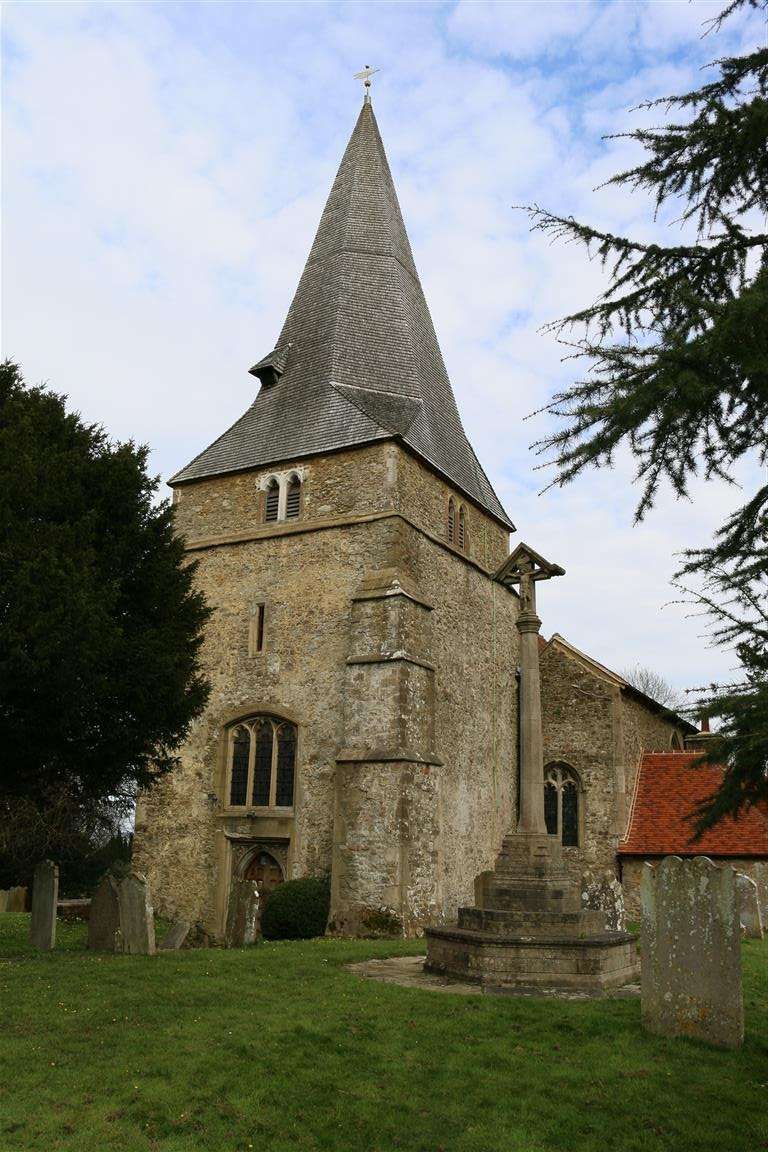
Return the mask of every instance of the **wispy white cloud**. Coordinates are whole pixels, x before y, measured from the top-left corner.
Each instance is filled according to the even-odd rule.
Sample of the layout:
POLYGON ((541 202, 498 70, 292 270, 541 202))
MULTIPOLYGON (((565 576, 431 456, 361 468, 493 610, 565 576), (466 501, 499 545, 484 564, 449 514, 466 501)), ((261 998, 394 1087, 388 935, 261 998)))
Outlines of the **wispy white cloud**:
MULTIPOLYGON (((599 139, 639 121, 632 105, 693 83, 715 47, 698 39, 701 24, 720 3, 662 3, 255 4, 6 4, 3 346, 33 380, 46 379, 115 436, 149 442, 157 470, 169 476, 241 413, 254 395, 248 367, 273 344, 297 281, 360 100, 350 74, 367 61, 382 65, 374 100, 419 267, 466 426, 523 537, 563 564, 569 573, 542 597, 546 631, 557 629, 610 665, 649 662, 683 686, 728 670, 728 656, 711 652, 680 609, 666 608, 675 550, 705 541, 739 494, 712 484, 683 506, 666 493, 647 523, 634 528, 630 461, 543 496, 529 444, 547 429, 544 418, 524 421, 570 374, 557 342, 539 331, 541 325, 598 294, 602 272, 577 249, 549 245, 512 205, 536 200, 611 228, 664 237, 666 222, 652 223, 646 203, 600 183, 631 159, 626 143, 599 139)), ((726 34, 731 46, 751 34, 749 17, 726 34)))

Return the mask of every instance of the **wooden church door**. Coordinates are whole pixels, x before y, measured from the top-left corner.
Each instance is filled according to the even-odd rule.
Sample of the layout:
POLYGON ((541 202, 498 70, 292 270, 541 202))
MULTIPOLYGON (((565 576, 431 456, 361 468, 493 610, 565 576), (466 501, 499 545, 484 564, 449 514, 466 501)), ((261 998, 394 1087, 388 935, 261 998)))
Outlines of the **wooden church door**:
POLYGON ((271 854, 265 851, 258 851, 250 862, 243 878, 255 882, 262 901, 284 880, 282 870, 279 864, 271 854))

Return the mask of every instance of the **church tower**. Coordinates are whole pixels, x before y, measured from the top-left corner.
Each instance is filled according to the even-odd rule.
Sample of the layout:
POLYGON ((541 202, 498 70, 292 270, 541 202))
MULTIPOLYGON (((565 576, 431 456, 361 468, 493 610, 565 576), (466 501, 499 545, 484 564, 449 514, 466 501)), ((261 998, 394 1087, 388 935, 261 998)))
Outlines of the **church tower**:
POLYGON ((409 934, 450 917, 471 897, 471 878, 491 866, 514 807, 516 762, 516 594, 492 577, 508 556, 511 523, 466 438, 423 294, 370 99, 366 97, 328 199, 308 260, 275 347, 251 368, 259 390, 244 415, 172 479, 177 523, 212 611, 202 657, 212 688, 207 710, 192 729, 177 770, 139 804, 134 859, 148 875, 158 910, 202 922, 211 936, 222 937, 233 882, 253 877, 265 892, 285 878, 331 874, 331 926, 352 933, 386 922, 409 934))

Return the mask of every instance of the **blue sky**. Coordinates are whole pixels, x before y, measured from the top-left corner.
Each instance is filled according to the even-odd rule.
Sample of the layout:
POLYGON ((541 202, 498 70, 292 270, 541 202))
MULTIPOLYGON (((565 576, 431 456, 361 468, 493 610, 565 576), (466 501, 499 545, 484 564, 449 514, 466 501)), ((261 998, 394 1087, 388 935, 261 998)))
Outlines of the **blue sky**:
MULTIPOLYGON (((755 44, 766 33, 752 16, 738 17, 718 39, 700 39, 704 24, 721 6, 703 1, 459 3, 164 3, 9 3, 4 6, 3 353, 17 359, 30 381, 47 380, 90 420, 101 421, 112 435, 150 444, 153 468, 167 478, 247 408, 255 386, 246 369, 273 347, 359 106, 360 86, 351 75, 366 63, 376 65, 374 104, 425 290, 467 430, 522 538, 568 569, 541 597, 545 633, 557 630, 616 670, 636 661, 654 666, 680 687, 727 675, 732 659, 708 648, 699 623, 668 602, 677 549, 703 543, 740 497, 738 490, 700 484, 690 505, 664 494, 647 522, 634 528, 630 461, 544 495, 529 444, 547 431, 546 418, 523 419, 569 378, 557 344, 540 325, 594 298, 602 276, 582 251, 531 234, 517 204, 533 201, 642 238, 681 236, 672 211, 654 224, 647 200, 599 184, 633 158, 632 145, 600 137, 658 117, 631 110, 639 101, 694 86, 711 57, 755 44)), ((750 484, 755 474, 746 464, 739 477, 750 484)))

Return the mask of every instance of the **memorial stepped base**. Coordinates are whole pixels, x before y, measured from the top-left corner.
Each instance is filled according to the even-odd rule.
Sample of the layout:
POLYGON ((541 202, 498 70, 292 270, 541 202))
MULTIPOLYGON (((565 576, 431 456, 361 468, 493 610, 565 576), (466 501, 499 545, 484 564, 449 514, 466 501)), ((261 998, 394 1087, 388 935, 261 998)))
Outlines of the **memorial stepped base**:
POLYGON ((426 971, 523 991, 548 990, 583 991, 596 995, 640 979, 636 935, 607 930, 605 913, 581 908, 579 889, 563 871, 558 848, 549 837, 517 834, 507 837, 494 870, 480 875, 475 884, 476 906, 460 908, 456 926, 427 929, 426 971))

